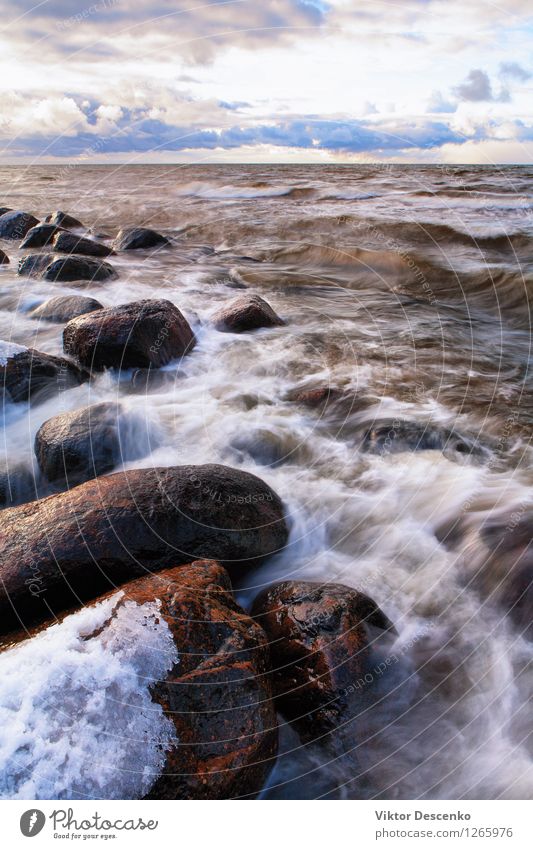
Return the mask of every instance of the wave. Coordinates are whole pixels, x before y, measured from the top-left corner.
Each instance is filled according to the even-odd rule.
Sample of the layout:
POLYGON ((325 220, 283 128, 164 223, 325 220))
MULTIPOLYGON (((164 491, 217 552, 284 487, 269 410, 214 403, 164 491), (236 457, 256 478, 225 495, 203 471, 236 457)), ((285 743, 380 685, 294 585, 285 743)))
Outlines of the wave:
POLYGON ((223 200, 285 197, 302 198, 309 197, 315 194, 315 189, 311 187, 288 186, 284 185, 277 186, 266 183, 258 183, 240 186, 228 185, 219 185, 203 182, 192 182, 184 185, 178 190, 178 194, 212 200, 223 200))

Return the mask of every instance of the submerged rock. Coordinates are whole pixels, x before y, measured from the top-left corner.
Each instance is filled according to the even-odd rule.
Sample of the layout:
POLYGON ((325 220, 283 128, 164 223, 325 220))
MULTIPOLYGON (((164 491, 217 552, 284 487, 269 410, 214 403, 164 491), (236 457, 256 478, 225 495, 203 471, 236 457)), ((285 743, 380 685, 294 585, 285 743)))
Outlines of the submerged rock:
POLYGON ((55 250, 61 253, 78 254, 99 257, 106 257, 115 254, 113 250, 105 245, 89 239, 80 237, 70 232, 61 232, 56 235, 53 244, 55 250))
POLYGON ((65 328, 63 338, 65 352, 75 357, 83 365, 100 371, 106 367, 123 369, 136 368, 159 367, 190 352, 195 344, 195 337, 189 324, 179 310, 169 300, 142 300, 96 312, 70 321, 65 328))
POLYGON ((54 260, 54 255, 50 253, 46 253, 44 254, 31 254, 23 257, 19 260, 17 274, 24 276, 41 276, 46 269, 54 260))
POLYGON ((70 215, 62 211, 56 211, 46 216, 45 222, 64 228, 83 228, 84 226, 81 221, 70 215))
POLYGON ((115 269, 109 263, 86 257, 72 255, 67 257, 54 259, 45 269, 42 275, 43 279, 54 282, 57 281, 64 281, 68 282, 80 280, 97 281, 103 281, 117 276, 115 269))
POLYGON ((28 231, 39 223, 38 219, 26 212, 20 211, 9 211, 0 216, 0 239, 18 240, 24 238, 28 231))
POLYGON ((89 297, 79 296, 57 296, 48 300, 33 310, 29 313, 30 317, 41 320, 57 322, 67 322, 72 319, 98 310, 103 309, 103 305, 95 299, 89 297))
POLYGON ((161 234, 149 228, 144 228, 138 227, 136 228, 127 228, 120 230, 113 245, 115 249, 120 251, 144 249, 149 249, 157 247, 162 247, 170 244, 169 240, 161 234))
POLYGON ((29 230, 20 246, 20 249, 33 248, 37 248, 49 245, 57 234, 61 232, 59 228, 52 224, 39 224, 29 230))
POLYGON ((0 630, 5 633, 20 623, 24 625, 48 620, 61 611, 139 576, 200 557, 216 558, 239 574, 284 547, 288 535, 283 506, 275 492, 256 476, 223 466, 206 465, 131 470, 92 480, 65 492, 29 504, 3 511, 0 517, 0 537, 2 548, 0 567, 0 630), (28 588, 37 576, 42 592, 33 594, 28 588))
POLYGON ((0 509, 16 506, 30 501, 38 497, 36 490, 36 483, 33 471, 30 467, 20 464, 16 464, 12 466, 3 465, 0 469, 0 509))
POLYGON ((371 598, 343 585, 288 581, 273 585, 259 595, 253 603, 252 615, 268 636, 272 660, 275 697, 280 710, 287 718, 297 723, 306 739, 310 739, 336 727, 348 715, 355 682, 364 677, 370 652, 369 626, 384 632, 393 628, 392 624, 371 598))
POLYGON ((41 402, 56 394, 81 384, 89 378, 89 373, 83 370, 66 358, 57 357, 32 349, 10 343, 0 342, 0 383, 7 398, 13 402, 27 402, 34 403, 41 402))
POLYGON ((311 409, 323 408, 340 400, 344 397, 342 391, 334 387, 327 385, 311 388, 304 388, 292 390, 287 396, 287 400, 296 403, 301 404, 311 409))
POLYGON ((233 301, 213 316, 213 322, 216 329, 222 332, 239 333, 266 327, 283 326, 285 323, 265 300, 256 295, 243 295, 233 301))
POLYGON ((121 460, 121 446, 119 428, 120 407, 113 403, 101 403, 67 413, 58 415, 46 421, 37 432, 35 440, 35 452, 41 472, 51 482, 69 486, 75 485, 110 471, 121 460))
POLYGON ((451 430, 430 424, 398 419, 385 419, 377 421, 362 432, 362 450, 370 453, 386 455, 408 451, 436 450, 443 451, 449 459, 464 460, 471 458, 481 459, 485 456, 484 450, 475 442, 451 430))

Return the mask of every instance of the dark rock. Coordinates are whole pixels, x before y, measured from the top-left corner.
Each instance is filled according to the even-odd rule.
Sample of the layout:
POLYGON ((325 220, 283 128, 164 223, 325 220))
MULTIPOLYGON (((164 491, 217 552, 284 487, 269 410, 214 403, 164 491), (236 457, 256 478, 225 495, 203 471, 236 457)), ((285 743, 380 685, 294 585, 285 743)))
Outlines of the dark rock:
POLYGON ((0 265, 9 264, 9 259, 7 255, 1 250, 0 251, 0 265))
POLYGON ((5 213, 13 211, 12 208, 6 207, 0 207, 0 216, 4 215, 5 213))
POLYGON ((49 245, 57 234, 61 232, 57 226, 50 224, 40 224, 29 230, 20 246, 20 249, 33 248, 37 248, 49 245))
POLYGON ((287 581, 273 585, 259 595, 253 604, 252 615, 268 635, 272 660, 274 692, 280 711, 291 721, 296 721, 306 739, 335 728, 348 714, 352 705, 350 695, 355 690, 354 683, 366 675, 370 653, 369 626, 383 632, 392 629, 392 625, 373 600, 361 593, 342 585, 287 581))
POLYGON ((92 480, 65 492, 28 504, 2 511, 0 518, 0 543, 2 550, 0 565, 0 630, 5 633, 18 627, 49 620, 59 612, 137 577, 197 558, 216 558, 240 575, 286 545, 288 533, 283 506, 278 496, 259 478, 239 470, 216 465, 129 470, 92 480), (35 595, 27 588, 38 575, 43 592, 35 595))
POLYGON ((267 640, 262 630, 234 601, 227 572, 214 561, 197 561, 135 582, 126 586, 124 600, 140 603, 157 599, 160 604, 160 613, 170 628, 180 658, 165 679, 153 686, 152 697, 174 723, 178 742, 167 754, 163 775, 155 783, 147 797, 153 799, 224 799, 256 796, 262 788, 275 759, 277 748, 277 723, 272 698, 267 640))
POLYGON ((56 226, 66 228, 82 228, 85 226, 78 219, 61 211, 57 211, 46 216, 45 222, 56 225, 56 226))
POLYGON ((33 500, 38 497, 36 490, 36 482, 32 468, 19 464, 12 466, 3 465, 0 469, 0 509, 16 506, 33 500))
POLYGON ((38 430, 35 441, 35 452, 41 472, 51 482, 69 486, 74 486, 111 470, 121 460, 121 445, 119 429, 120 407, 113 403, 102 403, 70 412, 58 415, 46 421, 38 430))
POLYGON ((169 240, 164 236, 153 230, 148 228, 126 228, 119 231, 113 246, 116 250, 121 251, 143 249, 148 249, 160 247, 170 244, 169 240))
POLYGON ((132 393, 145 393, 156 392, 163 388, 170 390, 180 376, 175 372, 162 371, 153 367, 148 368, 139 368, 134 371, 131 377, 130 385, 132 393))
POLYGON ((0 383, 7 398, 13 402, 26 402, 35 403, 40 402, 56 394, 81 384, 90 377, 88 373, 67 359, 50 355, 31 349, 22 349, 6 356, 0 356, 0 383))
POLYGON ((99 370, 109 367, 125 369, 138 367, 163 366, 173 359, 189 353, 195 345, 195 337, 188 323, 181 313, 169 300, 142 300, 96 312, 73 320, 65 327, 63 338, 65 352, 75 357, 82 365, 99 370))
POLYGON ((100 281, 106 280, 117 276, 115 269, 108 263, 87 257, 75 256, 70 256, 63 258, 55 259, 51 264, 47 266, 43 274, 43 279, 54 282, 57 281, 65 281, 67 282, 81 280, 100 281))
POLYGON ((23 238, 31 228, 35 227, 39 222, 37 218, 26 212, 18 211, 7 212, 0 216, 0 239, 19 240, 23 238))
POLYGON ((104 308, 102 304, 95 299, 89 297, 79 296, 57 296, 48 300, 30 312, 30 317, 35 319, 58 322, 67 322, 72 319, 104 308))
POLYGON ((455 432, 439 426, 435 426, 430 423, 421 423, 397 419, 385 419, 376 421, 372 426, 365 428, 362 437, 362 450, 370 453, 386 455, 408 451, 425 450, 442 450, 449 459, 465 461, 471 458, 480 459, 484 457, 486 452, 475 442, 455 432))
POLYGON ((222 332, 229 332, 238 333, 267 327, 282 326, 286 323, 279 317, 265 300, 255 295, 243 295, 232 302, 213 316, 213 322, 216 329, 222 332))
POLYGON ((99 257, 106 257, 115 253, 112 249, 95 241, 77 236, 69 232, 59 232, 54 239, 54 250, 61 253, 78 254, 99 257))
POLYGON ((19 261, 17 274, 25 276, 41 276, 46 269, 54 260, 54 255, 49 253, 44 254, 31 254, 21 258, 19 261))

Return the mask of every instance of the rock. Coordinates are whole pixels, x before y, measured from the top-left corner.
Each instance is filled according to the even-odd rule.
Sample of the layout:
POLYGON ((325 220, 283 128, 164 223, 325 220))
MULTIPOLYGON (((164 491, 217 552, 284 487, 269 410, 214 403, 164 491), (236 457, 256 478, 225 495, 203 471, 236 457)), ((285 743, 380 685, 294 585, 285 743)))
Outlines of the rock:
POLYGON ((366 674, 370 653, 369 626, 384 632, 393 628, 392 624, 371 598, 343 585, 287 581, 273 585, 259 595, 253 603, 252 615, 267 634, 272 658, 274 693, 280 710, 290 721, 296 721, 307 739, 335 728, 349 713, 352 707, 350 695, 356 682, 366 674))
POLYGON ((292 402, 301 404, 309 408, 313 409, 321 407, 325 407, 343 398, 343 394, 340 390, 330 386, 326 385, 313 388, 301 389, 297 389, 290 392, 286 399, 292 402))
POLYGON ((23 257, 19 260, 17 274, 25 276, 41 276, 49 265, 54 261, 54 254, 47 253, 45 254, 31 254, 23 257))
POLYGON ((30 501, 38 497, 36 490, 36 483, 33 470, 26 466, 19 464, 8 466, 4 464, 0 469, 0 509, 16 506, 30 501))
POLYGON ((238 333, 267 327, 282 326, 286 323, 277 315, 267 302, 257 295, 243 295, 233 301, 227 306, 213 316, 213 322, 216 329, 222 332, 229 332, 238 333))
POLYGON ((142 300, 96 312, 70 321, 64 329, 63 337, 64 351, 76 358, 82 365, 99 370, 109 367, 124 369, 134 368, 159 367, 166 364, 171 360, 189 353, 195 345, 195 337, 188 323, 179 310, 169 300, 142 300))
POLYGON ((386 419, 375 422, 371 427, 366 427, 362 435, 362 450, 369 453, 386 455, 408 451, 425 450, 442 450, 449 459, 465 461, 471 458, 479 459, 484 457, 486 452, 475 442, 448 429, 428 423, 422 423, 398 419, 386 419))
POLYGON ((0 342, 0 383, 8 399, 15 403, 22 402, 36 403, 81 384, 89 378, 89 373, 75 365, 70 360, 9 343, 0 342))
POLYGON ((12 208, 6 207, 0 207, 0 216, 4 215, 5 213, 13 211, 12 208))
POLYGON ((2 512, 0 516, 0 543, 2 554, 0 565, 0 632, 11 631, 18 621, 24 626, 49 619, 59 612, 137 577, 197 558, 216 558, 239 575, 285 546, 288 535, 283 506, 278 496, 259 478, 239 470, 216 465, 128 470, 92 480, 60 494, 2 512), (44 592, 33 595, 28 588, 37 576, 44 592))
POLYGON ((277 725, 268 672, 268 648, 264 633, 234 602, 227 573, 214 561, 198 561, 154 575, 147 575, 65 617, 51 627, 12 636, 8 648, 0 654, 0 673, 11 676, 10 705, 24 705, 17 713, 17 735, 3 757, 3 777, 13 796, 22 796, 30 781, 33 798, 220 799, 258 795, 277 754, 277 725))
POLYGON ((165 246, 170 244, 169 240, 164 236, 154 230, 147 228, 126 228, 120 230, 115 240, 113 247, 117 250, 121 251, 143 249, 148 249, 165 246))
POLYGON ((39 222, 37 218, 27 212, 17 211, 9 211, 0 216, 0 239, 19 240, 23 238, 31 228, 35 227, 39 222))
POLYGON ((0 251, 0 265, 9 264, 9 259, 7 255, 1 250, 0 251))
POLYGON ((57 226, 50 224, 39 224, 29 230, 20 246, 20 249, 33 248, 37 248, 49 245, 57 234, 61 232, 57 226))
POLYGON ((70 228, 82 228, 85 226, 78 219, 61 211, 57 211, 46 216, 45 222, 61 227, 69 229, 70 228))
POLYGON ((121 460, 121 447, 119 425, 120 406, 113 403, 101 403, 67 413, 58 415, 46 421, 37 432, 35 440, 35 452, 41 473, 51 482, 69 486, 74 486, 111 470, 121 460))
POLYGON ((61 232, 56 235, 53 244, 55 250, 61 253, 78 254, 100 257, 106 257, 115 254, 113 250, 107 246, 86 238, 79 237, 72 233, 68 232, 61 232))
POLYGON ((80 280, 101 281, 116 277, 117 275, 115 269, 108 263, 87 257, 77 256, 69 256, 64 258, 55 259, 51 264, 46 267, 42 276, 44 280, 53 281, 63 281, 68 282, 80 280))
POLYGON ((63 323, 80 316, 98 310, 103 309, 103 305, 95 299, 89 297, 79 296, 57 296, 48 300, 30 312, 30 317, 41 320, 59 322, 63 323))

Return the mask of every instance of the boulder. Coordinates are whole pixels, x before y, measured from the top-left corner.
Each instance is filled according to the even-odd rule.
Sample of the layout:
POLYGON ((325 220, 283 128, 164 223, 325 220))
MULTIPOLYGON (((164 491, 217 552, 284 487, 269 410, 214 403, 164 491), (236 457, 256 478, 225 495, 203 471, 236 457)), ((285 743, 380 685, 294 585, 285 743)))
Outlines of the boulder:
POLYGON ((393 627, 374 601, 367 596, 343 585, 306 582, 286 581, 270 586, 255 599, 252 609, 252 615, 268 636, 272 660, 274 692, 279 709, 291 721, 296 721, 305 739, 310 739, 336 727, 355 707, 351 695, 356 681, 364 679, 371 654, 370 645, 371 627, 383 633, 393 627))
POLYGON ((48 300, 30 312, 30 317, 41 320, 65 323, 76 317, 102 309, 103 305, 94 298, 79 296, 57 296, 48 300))
POLYGON ((122 251, 143 249, 145 250, 164 246, 170 244, 169 240, 164 236, 152 229, 136 227, 138 228, 129 228, 121 229, 116 238, 113 247, 117 250, 122 251))
POLYGON ((99 257, 106 257, 115 254, 113 250, 107 246, 90 239, 80 237, 70 232, 59 232, 55 237, 53 242, 54 250, 61 253, 78 254, 99 257))
POLYGON ((469 459, 481 459, 486 456, 486 451, 476 442, 451 430, 428 423, 396 419, 382 419, 374 422, 370 427, 364 425, 361 440, 361 446, 362 450, 369 453, 386 455, 408 451, 425 450, 438 450, 444 452, 449 459, 465 462, 469 459))
POLYGON ((37 432, 35 440, 35 452, 40 470, 48 481, 67 486, 74 486, 111 470, 121 460, 121 447, 119 425, 120 406, 114 403, 101 403, 67 413, 60 414, 46 421, 37 432))
POLYGON ((0 239, 19 240, 24 238, 28 231, 39 223, 38 219, 26 212, 20 211, 9 211, 0 216, 0 239))
POLYGON ((77 256, 67 256, 69 257, 60 258, 53 260, 45 269, 42 275, 43 279, 54 282, 57 281, 63 281, 68 282, 81 280, 98 281, 103 281, 117 276, 115 269, 108 263, 87 257, 77 256))
POLYGON ((173 359, 184 355, 191 351, 195 344, 195 337, 188 323, 179 310, 169 300, 144 300, 106 309, 71 320, 66 326, 63 335, 64 351, 75 357, 82 365, 99 370, 109 367, 125 369, 163 366, 173 359))
POLYGON ((285 546, 288 534, 283 505, 274 491, 258 477, 239 470, 216 465, 127 470, 89 481, 65 492, 28 504, 2 511, 0 518, 0 632, 8 632, 19 623, 25 625, 48 620, 59 612, 137 577, 197 558, 216 558, 239 575, 285 546), (43 593, 32 593, 28 588, 38 577, 43 593))
POLYGON ((0 216, 4 215, 5 213, 13 211, 12 210, 12 208, 6 207, 0 207, 0 216))
POLYGON ((264 633, 234 602, 227 573, 214 561, 198 561, 154 575, 147 575, 65 617, 51 627, 28 634, 18 633, 0 656, 1 673, 10 678, 9 709, 17 719, 17 734, 2 761, 4 779, 13 796, 22 797, 30 785, 32 798, 165 799, 225 799, 258 795, 277 754, 277 725, 268 672, 268 648, 264 633))
POLYGON ((21 258, 18 264, 18 274, 24 276, 31 276, 40 277, 46 269, 54 260, 54 255, 50 253, 43 254, 31 254, 21 258))
POLYGON ((239 333, 252 330, 277 326, 282 326, 286 323, 279 317, 265 300, 255 295, 244 295, 237 298, 213 316, 213 322, 216 329, 222 332, 239 333))
POLYGON ((0 251, 0 265, 9 264, 9 259, 7 255, 1 250, 0 251))
POLYGON ((29 230, 20 246, 20 249, 33 248, 37 248, 49 245, 57 234, 61 232, 57 226, 50 224, 39 224, 29 230))
POLYGON ((311 388, 304 388, 292 390, 287 396, 287 400, 296 403, 301 404, 311 409, 324 408, 342 399, 343 395, 339 389, 327 385, 311 388))
POLYGON ((66 228, 82 228, 85 226, 78 219, 62 211, 57 211, 46 216, 45 222, 56 225, 56 226, 66 228))
POLYGON ((0 342, 0 384, 7 399, 15 403, 22 402, 37 403, 80 384, 89 378, 89 373, 65 358, 53 356, 39 351, 10 343, 0 342))
POLYGON ((12 466, 8 466, 4 464, 0 467, 0 509, 16 506, 27 502, 37 498, 35 477, 33 471, 30 467, 18 463, 12 466))

